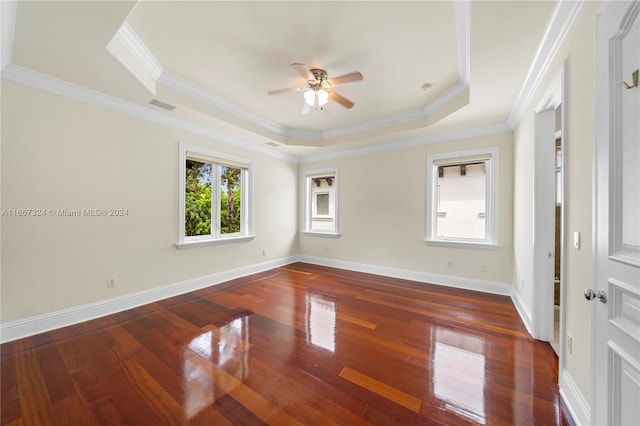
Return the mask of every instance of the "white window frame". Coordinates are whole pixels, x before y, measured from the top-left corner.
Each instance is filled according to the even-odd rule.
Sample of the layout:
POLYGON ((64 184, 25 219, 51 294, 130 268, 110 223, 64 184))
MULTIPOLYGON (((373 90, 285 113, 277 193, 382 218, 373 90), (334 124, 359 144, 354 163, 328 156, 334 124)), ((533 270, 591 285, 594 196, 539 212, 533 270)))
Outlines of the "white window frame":
POLYGON ((333 237, 339 237, 339 176, 337 167, 330 167, 321 169, 308 170, 303 173, 302 185, 303 201, 302 234, 314 236, 333 237), (334 231, 312 230, 312 219, 319 216, 314 215, 313 208, 313 191, 311 190, 312 180, 315 177, 333 174, 334 178, 333 182, 334 202, 334 231))
POLYGON ((426 202, 426 230, 425 243, 432 245, 436 245, 460 247, 493 248, 499 247, 498 241, 497 216, 497 195, 498 147, 487 147, 478 149, 431 155, 427 157, 426 202), (437 161, 440 165, 444 162, 449 162, 453 164, 463 162, 469 158, 486 156, 490 157, 486 164, 486 188, 485 235, 485 239, 438 237, 436 230, 438 213, 438 165, 433 164, 437 161))
POLYGON ((251 223, 251 197, 252 160, 195 146, 181 143, 179 150, 179 179, 178 238, 177 248, 182 248, 242 241, 249 241, 253 239, 251 223), (212 184, 212 222, 210 235, 190 236, 185 236, 185 200, 186 160, 193 160, 212 164, 212 174, 214 178, 212 184), (220 203, 220 195, 221 182, 219 169, 224 166, 232 167, 241 169, 241 232, 229 234, 221 234, 219 229, 220 203), (216 217, 219 221, 213 221, 216 217))

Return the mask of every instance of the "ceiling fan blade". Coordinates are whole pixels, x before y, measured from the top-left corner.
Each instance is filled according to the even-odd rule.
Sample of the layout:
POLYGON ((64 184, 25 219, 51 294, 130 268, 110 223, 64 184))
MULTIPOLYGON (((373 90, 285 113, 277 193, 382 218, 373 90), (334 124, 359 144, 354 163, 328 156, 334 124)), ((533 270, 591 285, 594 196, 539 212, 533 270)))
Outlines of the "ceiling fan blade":
POLYGON ((306 103, 304 103, 302 110, 299 112, 303 115, 306 115, 310 113, 312 111, 312 107, 306 103))
POLYGON ((333 91, 329 91, 329 98, 334 101, 340 104, 346 108, 349 109, 353 107, 354 103, 344 97, 333 91))
POLYGON ((291 67, 296 70, 305 81, 314 80, 316 80, 314 76, 311 72, 309 67, 305 64, 301 63, 293 63, 292 62, 291 67))
POLYGON ((267 91, 267 95, 277 95, 281 94, 292 93, 301 92, 305 90, 305 88, 303 87, 298 86, 298 87, 285 88, 272 90, 267 91))
POLYGON ((340 76, 333 78, 327 80, 332 86, 336 86, 342 84, 363 80, 363 76, 360 72, 356 71, 351 73, 340 76))

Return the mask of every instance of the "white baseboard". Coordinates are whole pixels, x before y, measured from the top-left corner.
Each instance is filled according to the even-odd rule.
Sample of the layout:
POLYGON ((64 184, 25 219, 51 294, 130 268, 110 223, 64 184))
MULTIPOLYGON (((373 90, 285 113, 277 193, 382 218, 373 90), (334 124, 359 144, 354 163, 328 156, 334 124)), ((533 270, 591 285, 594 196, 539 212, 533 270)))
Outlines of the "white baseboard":
POLYGON ((213 274, 132 294, 28 318, 0 325, 0 343, 6 342, 90 320, 203 288, 298 261, 343 269, 452 287, 508 296, 512 295, 511 286, 503 283, 456 277, 382 266, 300 255, 296 255, 213 274))
POLYGON ((374 274, 390 277, 446 286, 508 296, 511 296, 511 285, 503 283, 457 277, 429 273, 425 272, 395 268, 340 260, 309 256, 299 255, 298 260, 303 262, 342 269, 374 274))
POLYGON ((4 343, 29 336, 101 317, 203 288, 215 285, 234 279, 292 263, 299 259, 296 255, 221 272, 152 289, 101 301, 7 323, 0 325, 0 343, 4 343))
POLYGON ((590 405, 571 376, 568 371, 563 369, 560 375, 559 391, 560 395, 567 407, 573 419, 577 425, 587 425, 591 424, 590 405))
POLYGON ((532 330, 533 330, 531 317, 531 312, 527 305, 522 299, 520 293, 516 291, 515 287, 512 288, 511 298, 517 311, 527 330, 529 334, 533 336, 532 330))

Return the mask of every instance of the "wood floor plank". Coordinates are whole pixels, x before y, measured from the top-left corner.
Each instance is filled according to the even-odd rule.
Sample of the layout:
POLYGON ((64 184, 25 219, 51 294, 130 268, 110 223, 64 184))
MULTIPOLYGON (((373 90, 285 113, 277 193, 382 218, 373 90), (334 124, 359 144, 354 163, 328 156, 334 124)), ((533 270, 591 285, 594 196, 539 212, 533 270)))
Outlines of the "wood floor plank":
POLYGON ((275 406, 266 399, 251 389, 246 386, 238 379, 224 370, 200 357, 196 355, 193 359, 195 365, 202 369, 206 376, 211 378, 214 383, 227 394, 240 403, 262 420, 268 423, 283 425, 302 425, 279 408, 275 406))
POLYGON ((350 315, 342 313, 337 313, 336 316, 337 319, 359 325, 373 330, 377 328, 378 324, 350 315))
POLYGON ((22 417, 16 370, 15 365, 16 357, 2 357, 0 365, 1 386, 0 391, 1 400, 0 405, 0 422, 3 424, 8 424, 22 417))
POLYGON ((45 380, 42 374, 35 350, 30 350, 21 354, 16 360, 16 371, 22 417, 22 419, 26 424, 43 425, 53 425, 55 421, 55 413, 52 407, 45 380))
POLYGON ((456 425, 489 424, 493 425, 524 424, 573 425, 559 394, 557 359, 548 344, 537 341, 528 334, 509 298, 303 263, 294 263, 93 320, 1 345, 1 425, 33 425, 62 424, 85 425, 165 424, 224 425, 305 424, 456 425))
POLYGON ((66 398, 55 403, 53 407, 56 424, 61 425, 88 426, 93 424, 88 415, 86 408, 78 394, 74 392, 74 394, 66 398))
POLYGON ((346 366, 339 374, 339 376, 377 394, 409 409, 416 412, 420 411, 421 400, 415 397, 390 386, 383 383, 368 376, 358 372, 346 366))
POLYGON ((184 424, 188 420, 185 416, 182 408, 154 379, 143 367, 134 360, 127 360, 123 365, 123 370, 129 382, 136 388, 137 392, 151 407, 161 420, 163 424, 184 424))

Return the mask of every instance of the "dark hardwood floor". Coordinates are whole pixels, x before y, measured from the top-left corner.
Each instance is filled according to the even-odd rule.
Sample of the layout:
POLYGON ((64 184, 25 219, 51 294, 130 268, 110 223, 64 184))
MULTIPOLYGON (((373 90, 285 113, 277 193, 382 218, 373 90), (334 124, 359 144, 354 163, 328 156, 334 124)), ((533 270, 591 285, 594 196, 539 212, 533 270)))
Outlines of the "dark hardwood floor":
POLYGON ((84 323, 1 345, 1 423, 16 425, 162 425, 314 424, 451 425, 571 424, 557 390, 557 360, 549 345, 532 339, 525 330, 509 298, 297 263, 84 323))

